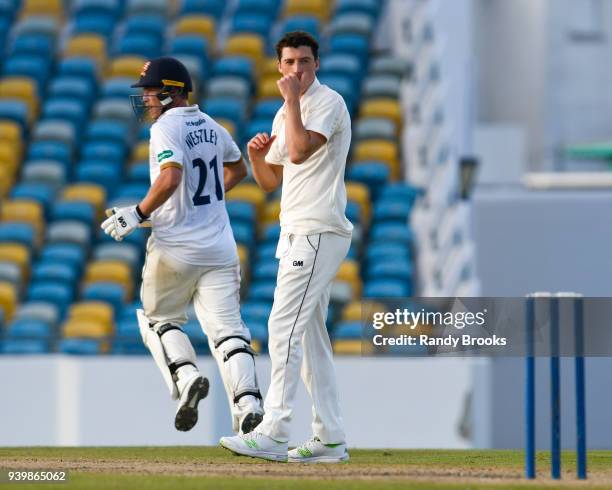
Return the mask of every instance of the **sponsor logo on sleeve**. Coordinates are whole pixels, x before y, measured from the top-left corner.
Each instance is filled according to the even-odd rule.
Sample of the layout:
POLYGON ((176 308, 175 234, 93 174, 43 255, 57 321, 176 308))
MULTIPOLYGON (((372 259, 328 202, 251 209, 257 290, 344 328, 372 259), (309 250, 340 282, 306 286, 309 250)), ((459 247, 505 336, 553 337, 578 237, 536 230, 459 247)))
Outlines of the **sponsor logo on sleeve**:
POLYGON ((158 163, 160 163, 164 160, 173 156, 173 152, 170 150, 163 150, 165 151, 160 152, 157 156, 158 163))

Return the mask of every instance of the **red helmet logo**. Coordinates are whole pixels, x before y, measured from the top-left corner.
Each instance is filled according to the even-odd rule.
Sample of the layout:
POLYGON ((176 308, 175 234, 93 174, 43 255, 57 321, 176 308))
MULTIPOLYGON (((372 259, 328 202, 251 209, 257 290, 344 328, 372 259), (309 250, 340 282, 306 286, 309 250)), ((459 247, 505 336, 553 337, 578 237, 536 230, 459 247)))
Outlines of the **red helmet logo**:
POLYGON ((141 77, 144 77, 150 65, 150 61, 147 61, 143 66, 142 70, 140 74, 141 77))

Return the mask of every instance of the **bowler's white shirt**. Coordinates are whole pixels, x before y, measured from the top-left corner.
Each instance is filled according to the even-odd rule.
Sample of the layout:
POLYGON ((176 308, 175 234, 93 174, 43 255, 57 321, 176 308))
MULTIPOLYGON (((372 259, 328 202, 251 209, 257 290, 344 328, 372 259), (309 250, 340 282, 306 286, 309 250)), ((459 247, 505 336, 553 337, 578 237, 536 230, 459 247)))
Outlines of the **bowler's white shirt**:
POLYGON ((344 181, 345 167, 351 139, 351 123, 349 113, 341 95, 321 83, 316 79, 301 97, 300 102, 302 121, 306 130, 314 131, 326 137, 326 143, 301 164, 295 164, 290 161, 285 136, 285 116, 286 104, 278 111, 273 121, 272 132, 276 137, 266 157, 266 162, 283 166, 283 175, 280 220, 282 234, 292 234, 307 235, 325 232, 331 232, 350 237, 353 227, 345 215, 347 199, 344 181))

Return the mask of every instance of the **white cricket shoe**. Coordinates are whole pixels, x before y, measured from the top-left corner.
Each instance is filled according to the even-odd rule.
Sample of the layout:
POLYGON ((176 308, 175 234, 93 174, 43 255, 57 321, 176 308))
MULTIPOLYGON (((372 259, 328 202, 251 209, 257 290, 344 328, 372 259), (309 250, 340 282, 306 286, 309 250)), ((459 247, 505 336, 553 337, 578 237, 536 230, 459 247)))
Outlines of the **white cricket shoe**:
POLYGON ((288 462, 316 463, 334 463, 349 461, 349 455, 347 447, 345 443, 333 444, 324 444, 316 437, 315 437, 288 452, 288 462))
POLYGON ((186 382, 184 387, 181 392, 179 403, 175 417, 175 428, 180 431, 189 431, 194 427, 198 419, 198 411, 197 406, 200 400, 207 396, 209 389, 209 382, 207 378, 203 377, 198 374, 186 382))
POLYGON ((237 454, 274 461, 287 462, 288 443, 277 442, 268 436, 256 431, 248 433, 230 437, 223 437, 219 440, 221 446, 237 454))

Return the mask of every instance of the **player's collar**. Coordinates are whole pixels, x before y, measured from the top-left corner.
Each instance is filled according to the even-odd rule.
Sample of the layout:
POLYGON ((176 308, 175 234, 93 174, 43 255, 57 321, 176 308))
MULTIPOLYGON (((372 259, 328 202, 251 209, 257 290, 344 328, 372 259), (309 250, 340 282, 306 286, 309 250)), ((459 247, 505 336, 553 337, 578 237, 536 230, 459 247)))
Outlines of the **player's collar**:
POLYGON ((307 90, 301 97, 301 101, 304 101, 312 95, 318 88, 321 85, 316 76, 314 80, 307 90))
POLYGON ((199 108, 197 104, 192 105, 184 107, 178 107, 172 108, 164 112, 164 114, 173 115, 190 115, 199 112, 199 108))

